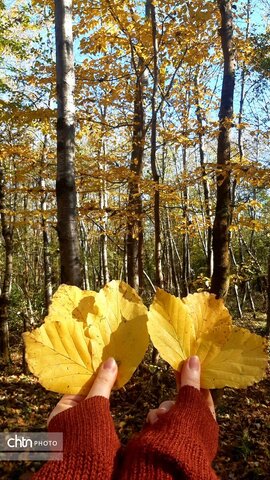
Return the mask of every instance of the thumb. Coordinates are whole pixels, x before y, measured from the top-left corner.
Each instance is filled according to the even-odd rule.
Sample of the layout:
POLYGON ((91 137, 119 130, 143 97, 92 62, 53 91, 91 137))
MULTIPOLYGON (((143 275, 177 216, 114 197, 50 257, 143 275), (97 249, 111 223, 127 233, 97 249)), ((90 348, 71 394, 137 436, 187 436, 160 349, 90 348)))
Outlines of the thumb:
POLYGON ((184 364, 182 368, 181 373, 180 387, 182 387, 186 385, 192 386, 199 390, 200 390, 200 380, 201 368, 200 361, 198 356, 191 356, 184 364))
POLYGON ((117 364, 114 358, 110 357, 101 365, 99 369, 95 380, 86 398, 91 398, 95 396, 102 396, 109 399, 111 392, 117 377, 118 369, 117 364))

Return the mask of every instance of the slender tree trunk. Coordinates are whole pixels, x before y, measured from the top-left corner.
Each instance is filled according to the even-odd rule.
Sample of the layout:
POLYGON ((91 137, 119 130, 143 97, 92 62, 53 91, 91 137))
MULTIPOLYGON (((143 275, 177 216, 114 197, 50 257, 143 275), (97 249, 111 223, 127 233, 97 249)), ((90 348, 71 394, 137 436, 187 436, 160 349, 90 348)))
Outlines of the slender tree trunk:
POLYGON ((134 121, 131 158, 129 186, 128 217, 127 227, 128 231, 127 236, 127 263, 128 283, 138 291, 142 290, 143 274, 143 261, 142 257, 143 241, 142 206, 142 200, 140 184, 143 164, 143 158, 145 138, 145 124, 143 98, 145 68, 143 60, 139 59, 138 67, 135 67, 137 71, 137 78, 135 90, 134 107, 134 121))
POLYGON ((42 177, 42 173, 45 167, 46 159, 46 153, 48 140, 45 134, 43 148, 41 159, 41 171, 40 176, 39 185, 42 191, 42 196, 40 204, 41 214, 42 235, 43 239, 43 256, 44 278, 44 289, 45 311, 45 315, 47 315, 49 307, 52 297, 52 273, 50 253, 49 249, 50 245, 50 239, 49 230, 47 225, 45 213, 47 209, 47 197, 45 189, 46 187, 44 178, 42 177))
MULTIPOLYGON (((189 200, 189 192, 188 187, 186 184, 183 188, 183 218, 185 227, 185 231, 182 236, 182 288, 181 288, 183 296, 187 296, 189 292, 190 272, 190 259, 189 238, 189 234, 188 230, 189 222, 188 208, 189 200)), ((187 150, 185 145, 183 148, 183 171, 186 176, 187 162, 187 150)))
POLYGON ((166 228, 167 232, 168 248, 168 269, 170 270, 170 274, 173 288, 176 295, 180 296, 181 292, 177 274, 176 269, 176 264, 174 252, 173 235, 172 235, 170 219, 168 210, 166 210, 166 228))
POLYGON ((164 283, 162 267, 162 253, 161 232, 160 209, 160 192, 159 188, 160 176, 158 172, 156 158, 157 132, 157 114, 156 99, 158 84, 158 58, 157 31, 155 7, 153 0, 147 0, 146 8, 147 14, 151 19, 152 33, 153 57, 153 87, 151 97, 151 112, 152 116, 151 121, 151 164, 152 176, 155 183, 154 202, 154 215, 155 237, 155 257, 156 283, 157 287, 164 288, 164 283))
POLYGON ((55 0, 55 21, 56 43, 56 63, 58 120, 57 121, 57 177, 56 186, 57 208, 57 230, 59 239, 60 251, 61 273, 61 282, 72 285, 82 286, 82 272, 80 258, 79 240, 77 220, 76 190, 75 183, 74 163, 75 157, 75 109, 73 96, 75 83, 73 48, 72 21, 72 0, 55 0))
POLYGON ((213 252, 214 266, 211 284, 211 292, 216 294, 218 298, 226 297, 229 286, 229 272, 230 268, 229 249, 229 230, 231 218, 231 204, 230 181, 231 157, 231 152, 230 131, 232 126, 233 108, 233 102, 235 78, 235 64, 233 42, 233 33, 232 2, 229 0, 218 0, 218 3, 221 15, 221 25, 220 32, 224 62, 224 69, 222 90, 219 117, 219 129, 217 159, 217 197, 215 217, 213 228, 213 252))
POLYGON ((252 294, 252 290, 249 280, 247 283, 247 289, 250 305, 253 312, 253 317, 256 318, 256 309, 252 294))
POLYGON ((18 229, 17 234, 20 240, 23 257, 23 263, 21 256, 20 262, 22 267, 21 278, 21 286, 24 296, 24 314, 28 325, 34 325, 34 313, 32 303, 32 266, 31 257, 32 259, 31 248, 32 247, 29 234, 28 221, 29 210, 28 206, 29 202, 29 197, 26 192, 23 198, 23 211, 24 209, 23 220, 22 235, 20 235, 20 231, 18 229))
POLYGON ((199 140, 199 155, 201 168, 202 180, 204 196, 204 202, 205 216, 207 232, 206 242, 207 262, 207 276, 210 277, 212 276, 213 265, 212 242, 212 228, 211 219, 210 198, 209 185, 208 183, 205 165, 205 155, 203 125, 203 116, 199 98, 198 76, 196 75, 195 79, 196 97, 196 113, 199 130, 198 136, 199 140))
POLYGON ((242 311, 241 304, 239 296, 239 289, 237 283, 234 283, 234 289, 237 305, 238 310, 239 314, 239 316, 241 319, 243 315, 242 311))
MULTIPOLYGON (((241 77, 240 103, 239 104, 238 133, 238 145, 239 151, 240 161, 242 160, 244 155, 243 140, 243 129, 241 128, 241 124, 243 119, 244 103, 245 95, 246 77, 247 73, 246 68, 246 62, 244 61, 242 66, 241 77)), ((251 0, 246 0, 246 23, 245 40, 248 40, 250 31, 250 24, 251 4, 251 0)))
MULTIPOLYGON (((234 284, 234 289, 236 300, 239 316, 241 319, 243 315, 242 310, 239 294, 239 289, 237 281, 235 281, 234 284)), ((230 252, 233 264, 236 270, 237 274, 237 278, 238 278, 239 266, 237 263, 234 253, 233 248, 231 243, 230 248, 230 252)))
MULTIPOLYGON (((238 138, 239 162, 241 164, 243 160, 244 155, 243 134, 243 129, 241 128, 241 124, 243 120, 244 104, 245 97, 246 77, 247 75, 246 62, 244 59, 242 66, 240 81, 240 94, 239 105, 238 126, 238 130, 237 134, 238 138)), ((250 28, 251 0, 247 0, 246 5, 246 23, 245 40, 248 40, 250 28)), ((237 182, 235 178, 232 185, 232 205, 234 208, 235 202, 237 182)))
POLYGON ((81 246, 83 261, 83 288, 86 290, 90 290, 89 275, 89 263, 88 265, 89 259, 89 250, 87 236, 87 231, 85 225, 83 221, 80 221, 80 232, 81 246))
POLYGON ((125 236, 124 248, 123 257, 123 274, 124 280, 127 284, 128 282, 128 269, 127 252, 127 236, 125 236))
POLYGON ((267 313, 266 330, 266 335, 270 336, 270 254, 268 257, 268 266, 267 285, 267 313))
MULTIPOLYGON (((107 204, 107 200, 106 181, 103 177, 100 182, 101 183, 100 190, 100 209, 102 213, 102 217, 101 221, 102 231, 100 235, 100 266, 101 288, 110 281, 109 269, 108 262, 108 237, 107 232, 108 214, 106 210, 108 205, 107 204)), ((105 171, 105 165, 102 169, 105 171)))
POLYGON ((9 333, 8 312, 10 300, 10 294, 12 281, 13 263, 13 227, 12 220, 8 223, 5 211, 4 175, 2 167, 0 169, 0 194, 1 228, 4 241, 5 251, 5 259, 3 280, 1 288, 0 303, 0 357, 3 363, 6 364, 10 362, 9 343, 9 333))
MULTIPOLYGON (((99 139, 97 154, 98 158, 99 180, 99 203, 100 215, 99 228, 101 231, 99 238, 99 281, 101 288, 110 281, 110 276, 108 260, 108 235, 107 231, 108 227, 108 198, 106 174, 107 169, 106 160, 106 141, 104 135, 103 136, 104 127, 102 127, 101 135, 99 139)), ((107 112, 107 106, 101 107, 100 112, 102 119, 105 125, 107 112)))
MULTIPOLYGON (((42 220, 41 224, 42 224, 43 248, 43 255, 44 277, 44 286, 45 292, 44 290, 45 296, 44 294, 45 302, 45 314, 47 314, 52 298, 52 273, 50 253, 49 250, 51 241, 47 224, 46 219, 42 215, 42 220)), ((43 203, 43 209, 44 207, 45 200, 43 203)))

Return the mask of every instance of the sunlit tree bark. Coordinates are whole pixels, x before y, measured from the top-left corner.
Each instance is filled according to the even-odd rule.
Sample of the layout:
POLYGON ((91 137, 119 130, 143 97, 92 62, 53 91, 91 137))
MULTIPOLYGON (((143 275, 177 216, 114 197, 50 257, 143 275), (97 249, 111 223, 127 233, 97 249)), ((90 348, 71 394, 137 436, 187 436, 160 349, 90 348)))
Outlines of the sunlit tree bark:
POLYGON ((167 268, 169 271, 169 273, 171 281, 170 289, 178 296, 181 294, 180 285, 179 279, 177 273, 177 269, 176 267, 178 263, 175 253, 173 235, 171 229, 171 225, 168 208, 167 210, 166 208, 166 238, 168 253, 168 263, 167 268))
MULTIPOLYGON (((107 234, 108 220, 107 205, 108 207, 106 184, 106 179, 101 177, 100 181, 99 202, 100 209, 102 213, 101 224, 102 229, 100 235, 99 239, 100 257, 100 282, 101 286, 109 282, 110 278, 108 260, 108 238, 107 234)), ((105 173, 106 169, 106 165, 101 164, 100 169, 105 173)))
MULTIPOLYGON (((188 206, 189 202, 189 190, 188 185, 184 185, 183 190, 183 219, 185 227, 185 231, 182 236, 182 270, 181 274, 182 278, 181 292, 183 296, 187 296, 189 292, 190 272, 190 257, 189 238, 189 234, 188 230, 189 222, 188 206)), ((183 148, 183 171, 186 175, 187 165, 187 149, 185 145, 183 148)))
POLYGON ((131 157, 129 187, 128 216, 127 225, 128 229, 127 240, 127 265, 128 283, 137 290, 140 291, 142 287, 143 277, 143 262, 142 258, 143 240, 142 207, 142 202, 140 182, 142 173, 145 136, 145 123, 143 99, 143 95, 145 83, 145 67, 143 62, 140 58, 137 66, 133 57, 134 68, 136 69, 136 82, 134 100, 134 121, 132 143, 132 150, 131 157))
POLYGON ((82 271, 81 267, 79 241, 77 223, 76 193, 74 167, 75 153, 75 110, 73 94, 75 82, 73 48, 72 21, 72 0, 55 0, 56 60, 57 92, 57 177, 56 185, 57 205, 57 230, 59 239, 61 268, 61 282, 63 283, 82 286, 82 271))
POLYGON ((230 0, 219 0, 218 4, 221 16, 221 25, 220 32, 224 62, 223 82, 219 115, 219 129, 217 159, 217 194, 216 209, 213 230, 213 252, 214 266, 211 284, 211 292, 215 293, 218 298, 225 297, 228 291, 229 285, 229 272, 230 268, 229 247, 229 230, 231 218, 231 195, 230 188, 231 150, 230 131, 232 126, 233 110, 233 103, 235 79, 235 64, 233 40, 233 26, 232 3, 230 0))
POLYGON ((159 189, 160 177, 157 166, 156 156, 157 142, 157 104, 158 82, 158 52, 156 15, 154 2, 151 0, 147 0, 146 9, 147 15, 151 19, 152 33, 153 57, 153 70, 152 74, 153 80, 153 86, 151 96, 151 164, 152 176, 155 183, 154 202, 154 217, 155 239, 155 255, 156 285, 163 289, 164 283, 162 265, 162 255, 161 232, 160 205, 160 193, 159 189))

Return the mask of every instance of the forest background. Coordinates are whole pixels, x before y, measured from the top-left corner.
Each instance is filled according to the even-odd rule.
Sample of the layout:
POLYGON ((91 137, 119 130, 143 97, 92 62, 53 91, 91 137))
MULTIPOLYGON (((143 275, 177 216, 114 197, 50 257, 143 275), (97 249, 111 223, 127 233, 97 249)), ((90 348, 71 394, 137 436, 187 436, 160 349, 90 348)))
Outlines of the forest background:
MULTIPOLYGON (((225 299, 236 320, 261 334, 269 333, 270 320, 269 191, 270 177, 269 158, 269 1, 154 1, 120 0, 74 1, 72 15, 64 17, 55 7, 72 2, 56 1, 0 1, 0 188, 1 240, 0 355, 5 366, 4 374, 13 376, 10 386, 15 389, 16 381, 26 382, 21 389, 36 386, 27 374, 20 335, 24 331, 41 323, 47 311, 53 293, 62 281, 96 291, 111 279, 123 279, 138 291, 146 304, 150 303, 155 289, 158 285, 177 296, 207 289, 225 299)), ((240 452, 235 461, 235 472, 242 461, 243 478, 264 478, 269 452, 262 446, 261 460, 250 460, 251 434, 241 426, 240 452)), ((268 383, 254 392, 254 403, 266 404, 265 391, 270 388, 268 383)), ((258 434, 264 443, 270 427, 262 413, 258 434)), ((230 455, 224 453, 219 469, 221 475, 230 455)), ((153 369, 162 375, 165 366, 153 365, 153 369)), ((229 405, 237 401, 231 392, 229 405)), ((252 399, 244 392, 245 402, 252 399)), ((134 381, 134 389, 143 378, 134 381)))

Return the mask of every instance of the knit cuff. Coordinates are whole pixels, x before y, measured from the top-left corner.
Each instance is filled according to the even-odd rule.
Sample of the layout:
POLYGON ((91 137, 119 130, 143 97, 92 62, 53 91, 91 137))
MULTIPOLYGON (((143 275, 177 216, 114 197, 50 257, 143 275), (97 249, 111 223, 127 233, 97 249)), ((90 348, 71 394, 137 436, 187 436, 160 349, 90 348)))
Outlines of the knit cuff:
POLYGON ((141 437, 142 442, 154 446, 154 449, 160 447, 174 455, 184 447, 184 451, 199 448, 206 459, 210 462, 214 459, 218 446, 218 434, 219 430, 217 422, 214 419, 200 391, 190 386, 186 386, 181 388, 177 397, 175 405, 166 413, 162 415, 155 424, 146 426, 143 431, 138 437, 141 437))
POLYGON ((127 446, 124 461, 124 470, 120 480, 134 480, 138 478, 156 479, 181 478, 180 471, 186 478, 195 480, 213 480, 218 478, 210 465, 216 453, 218 441, 218 427, 199 391, 192 387, 188 386, 181 388, 175 404, 170 411, 162 415, 156 423, 146 426, 142 432, 132 439, 127 446), (137 474, 131 475, 131 471, 137 474))
POLYGON ((206 403, 206 402, 199 390, 190 386, 185 386, 180 388, 172 414, 174 416, 182 415, 184 423, 186 423, 186 431, 192 431, 202 443, 211 462, 213 460, 217 452, 218 446, 219 427, 210 410, 206 403))
POLYGON ((96 396, 89 399, 83 400, 74 407, 68 409, 60 413, 54 417, 49 424, 48 430, 51 432, 63 432, 63 443, 64 453, 77 451, 82 452, 88 452, 95 453, 115 451, 121 445, 116 434, 112 418, 110 412, 109 400, 101 396, 96 396))

